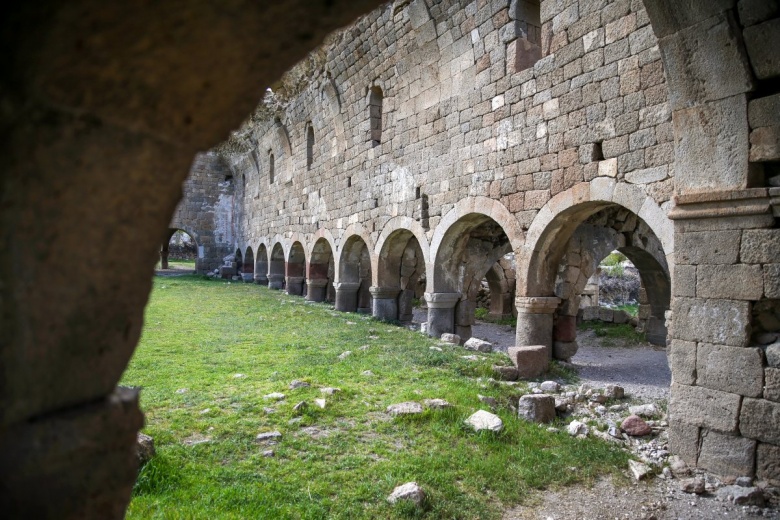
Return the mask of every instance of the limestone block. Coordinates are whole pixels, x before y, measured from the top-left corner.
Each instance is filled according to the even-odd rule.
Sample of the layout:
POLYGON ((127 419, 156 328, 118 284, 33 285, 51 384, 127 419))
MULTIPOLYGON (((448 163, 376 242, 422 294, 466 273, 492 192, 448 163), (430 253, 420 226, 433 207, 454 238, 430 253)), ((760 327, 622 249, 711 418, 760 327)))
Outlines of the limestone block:
POLYGON ((762 443, 758 443, 756 454, 756 478, 768 481, 775 486, 780 486, 780 446, 762 443))
POLYGON ((556 419, 555 400, 553 396, 544 394, 529 394, 520 397, 518 404, 518 416, 523 419, 532 422, 543 424, 551 422, 556 419))
POLYGON ((663 39, 660 48, 667 77, 672 108, 676 110, 704 101, 718 100, 752 90, 752 75, 740 51, 741 43, 740 27, 733 16, 727 13, 721 13, 695 25, 683 29, 663 39))
POLYGON ((776 402, 780 402, 780 368, 768 367, 764 369, 764 377, 765 383, 763 395, 764 398, 776 402))
POLYGON ((750 161, 754 162, 775 161, 780 160, 780 125, 761 127, 750 132, 750 151, 749 155, 750 161))
POLYGON ((672 309, 674 317, 672 337, 690 341, 701 341, 715 344, 735 346, 745 346, 748 342, 750 322, 750 303, 731 300, 708 300, 697 298, 676 298, 672 303, 672 309))
POLYGON ((675 339, 670 343, 669 358, 669 364, 672 375, 672 382, 687 385, 694 385, 696 382, 696 370, 697 344, 694 342, 684 341, 675 339))
POLYGON ((780 46, 780 19, 776 18, 757 25, 746 28, 743 32, 744 40, 753 69, 756 75, 760 79, 767 79, 780 75, 780 55, 778 55, 777 50, 780 46))
POLYGON ((780 94, 776 94, 751 100, 748 105, 748 116, 750 128, 753 129, 763 127, 780 125, 780 94))
MULTIPOLYGON (((675 234, 675 259, 677 264, 735 264, 740 254, 740 241, 741 231, 726 231, 690 232, 675 234)), ((758 263, 746 260, 742 257, 742 261, 746 263, 758 263)))
POLYGON ((660 181, 666 179, 668 176, 668 165, 657 166, 657 167, 635 170, 626 174, 625 178, 626 182, 637 184, 647 184, 660 181))
POLYGON ((599 307, 598 312, 598 319, 603 322, 609 323, 613 323, 614 315, 613 310, 605 307, 599 307))
POLYGON ((546 372, 549 362, 549 357, 548 348, 543 345, 535 345, 533 346, 509 347, 507 352, 510 358, 517 368, 520 378, 531 378, 536 377, 546 372))
POLYGON ((696 384, 709 388, 751 397, 760 397, 763 389, 763 362, 760 349, 706 344, 699 344, 696 354, 696 384), (740 377, 734 377, 735 373, 740 377))
POLYGON ((669 417, 669 450, 683 459, 689 465, 694 466, 697 464, 699 449, 699 436, 700 428, 696 425, 694 425, 669 417))
POLYGON ((743 436, 777 445, 780 444, 780 403, 773 402, 762 399, 757 399, 745 398, 742 405, 742 409, 739 418, 739 427, 740 431, 743 436))
POLYGON ((722 476, 753 476, 755 469, 755 463, 756 441, 742 437, 724 434, 713 431, 702 431, 701 436, 701 449, 698 461, 698 465, 722 476))
POLYGON ((674 275, 672 282, 674 296, 693 297, 696 295, 696 266, 688 265, 681 265, 679 264, 675 266, 674 275))
MULTIPOLYGON (((747 187, 748 173, 748 144, 747 107, 745 95, 740 94, 689 108, 678 109, 673 114, 674 135, 677 144, 675 148, 675 181, 678 194, 709 190, 741 189, 747 187), (713 171, 722 172, 717 176, 712 176, 713 171)), ((725 72, 717 66, 712 66, 719 76, 725 72)), ((674 90, 670 84, 670 91, 674 90)))
POLYGON ((615 178, 617 175, 617 158, 611 158, 609 159, 603 160, 598 163, 598 177, 610 177, 615 178))
POLYGON ((740 396, 733 394, 696 386, 691 386, 673 383, 671 389, 671 395, 669 405, 669 418, 678 421, 682 421, 688 424, 701 427, 714 429, 723 432, 736 432, 740 409, 740 396))
POLYGON ((780 230, 772 229, 754 229, 744 231, 740 251, 740 260, 744 263, 752 264, 776 262, 780 255, 780 230))
POLYGON ((743 26, 748 27, 763 22, 772 18, 780 17, 780 0, 740 0, 738 6, 738 11, 740 20, 743 26))
POLYGON ((736 264, 734 265, 700 265, 697 270, 696 285, 696 295, 701 298, 718 298, 744 300, 759 300, 763 293, 763 275, 761 266, 757 265, 736 264))
POLYGON ((578 345, 576 341, 570 341, 566 342, 562 341, 554 341, 553 346, 553 358, 559 360, 569 361, 576 353, 578 349, 578 345))
POLYGON ((766 298, 776 299, 780 299, 780 263, 773 264, 767 264, 763 266, 764 293, 766 298))

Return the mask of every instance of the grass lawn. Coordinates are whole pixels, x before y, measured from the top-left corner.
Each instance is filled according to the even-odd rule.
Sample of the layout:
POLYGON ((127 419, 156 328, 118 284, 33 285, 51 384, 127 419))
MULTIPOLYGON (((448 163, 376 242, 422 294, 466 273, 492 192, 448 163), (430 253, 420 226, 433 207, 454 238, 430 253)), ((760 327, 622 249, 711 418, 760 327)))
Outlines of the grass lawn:
POLYGON ((355 314, 338 313, 326 304, 313 304, 257 285, 208 280, 195 276, 155 278, 143 336, 121 384, 142 386, 141 399, 147 422, 144 432, 154 437, 158 455, 141 469, 127 518, 203 519, 294 518, 499 518, 503 508, 521 502, 530 490, 582 481, 626 467, 627 455, 597 439, 578 440, 517 419, 508 405, 524 392, 524 385, 513 386, 489 380, 492 364, 510 364, 502 354, 487 354, 477 363, 460 357, 469 353, 458 347, 441 346, 442 352, 429 349, 439 343, 412 331, 355 314), (499 434, 477 434, 464 427, 463 420, 484 405, 477 394, 497 398, 505 429, 499 434), (392 418, 384 412, 388 405, 404 401, 422 401, 427 398, 444 398, 454 405, 449 410, 430 410, 411 418, 392 418), (429 496, 424 508, 388 504, 386 498, 395 486, 416 480, 429 496), (279 443, 271 446, 254 442, 260 432, 281 431, 279 443), (296 378, 312 386, 291 391, 288 385, 296 378), (262 398, 272 392, 282 392, 288 397, 278 402, 262 398), (332 397, 320 394, 322 386, 342 389, 332 397), (301 413, 293 412, 293 406, 304 399, 310 405, 301 413), (314 405, 317 398, 326 398, 324 410, 314 405), (276 451, 273 457, 262 456, 269 449, 276 451), (353 353, 339 360, 345 350, 353 353))

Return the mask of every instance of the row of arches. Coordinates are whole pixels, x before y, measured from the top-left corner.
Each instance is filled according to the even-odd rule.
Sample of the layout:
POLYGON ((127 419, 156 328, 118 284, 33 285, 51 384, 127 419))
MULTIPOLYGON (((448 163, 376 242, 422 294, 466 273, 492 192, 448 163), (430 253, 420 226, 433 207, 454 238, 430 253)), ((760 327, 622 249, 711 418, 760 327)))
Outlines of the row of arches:
POLYGON ((670 308, 673 243, 672 225, 661 208, 637 186, 600 178, 580 184, 554 197, 540 211, 526 231, 501 202, 483 197, 465 198, 446 214, 432 232, 426 233, 418 221, 403 216, 390 219, 375 239, 359 224, 351 225, 337 237, 326 227, 309 236, 294 233, 261 239, 256 243, 235 248, 245 281, 252 281, 315 301, 331 301, 339 311, 370 313, 381 320, 411 321, 414 299, 424 299, 427 306, 427 330, 430 335, 455 332, 464 340, 471 336, 478 292, 485 280, 490 287, 494 314, 518 314, 517 345, 547 345, 552 353, 554 343, 573 343, 580 298, 588 279, 595 273, 600 261, 615 249, 623 252, 637 267, 647 292, 653 327, 653 341, 665 344, 664 312, 670 308))

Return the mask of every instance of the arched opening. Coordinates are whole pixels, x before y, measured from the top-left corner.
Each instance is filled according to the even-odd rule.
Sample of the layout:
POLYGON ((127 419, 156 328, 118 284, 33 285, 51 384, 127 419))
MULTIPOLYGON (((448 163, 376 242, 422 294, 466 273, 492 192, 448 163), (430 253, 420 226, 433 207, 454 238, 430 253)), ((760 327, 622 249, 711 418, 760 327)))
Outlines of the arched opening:
POLYGON ((369 139, 374 147, 381 144, 382 132, 383 102, 383 93, 381 88, 377 86, 372 86, 369 90, 368 102, 370 127, 369 128, 369 139))
POLYGON ((339 264, 338 281, 336 285, 336 309, 345 312, 354 312, 369 313, 371 309, 371 295, 369 290, 371 283, 371 263, 369 250, 364 240, 360 236, 352 235, 345 243, 342 249, 339 264))
POLYGON ((307 292, 306 299, 311 301, 320 302, 324 301, 333 302, 335 299, 335 289, 333 285, 335 274, 335 266, 332 248, 329 241, 325 238, 319 238, 316 242, 312 250, 308 266, 307 283, 307 292))
POLYGON ((314 158, 314 147, 315 143, 313 126, 309 122, 307 130, 307 147, 306 145, 307 161, 306 159, 307 169, 310 170, 313 164, 314 158))
POLYGON ((399 229, 390 234, 382 246, 378 263, 378 286, 372 289, 373 297, 373 313, 375 317, 404 322, 411 322, 413 318, 413 302, 415 298, 422 298, 426 281, 425 260, 418 240, 411 231, 404 229, 399 229))
POLYGON ((286 266, 286 289, 288 294, 300 296, 304 295, 305 291, 305 254, 303 246, 300 242, 294 242, 290 250, 289 257, 286 266))
POLYGON ((515 276, 514 253, 509 253, 501 258, 486 272, 477 295, 477 308, 476 315, 478 319, 482 314, 489 321, 499 322, 512 319, 516 313, 514 305, 515 287, 515 276))
POLYGON ((270 258, 268 276, 268 285, 270 289, 279 290, 284 289, 285 283, 285 257, 283 248, 281 243, 278 242, 273 246, 270 258))
POLYGON ((268 274, 269 262, 267 249, 265 244, 261 244, 257 250, 254 279, 256 284, 268 286, 268 274))
POLYGON ((169 229, 161 245, 160 254, 160 261, 159 268, 162 270, 179 271, 183 274, 198 271, 198 245, 194 237, 185 231, 180 229, 169 229))
POLYGON ((243 265, 242 276, 243 280, 248 283, 252 283, 254 279, 254 275, 255 263, 254 258, 253 251, 251 247, 247 247, 245 252, 243 265))
POLYGON ((240 248, 237 248, 233 256, 233 261, 235 265, 235 276, 242 276, 244 270, 243 255, 240 248))
POLYGON ((468 213, 460 218, 447 229, 436 255, 433 284, 434 294, 426 294, 428 309, 428 333, 437 336, 447 332, 455 332, 463 341, 471 337, 475 316, 477 298, 483 281, 499 260, 514 251, 509 238, 502 226, 490 217, 479 213, 468 213))

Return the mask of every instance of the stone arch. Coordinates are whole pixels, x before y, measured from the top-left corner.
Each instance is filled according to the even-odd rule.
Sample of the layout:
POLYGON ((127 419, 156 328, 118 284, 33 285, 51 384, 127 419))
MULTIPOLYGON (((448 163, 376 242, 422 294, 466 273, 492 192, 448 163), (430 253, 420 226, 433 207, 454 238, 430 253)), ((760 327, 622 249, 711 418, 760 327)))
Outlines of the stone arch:
POLYGON ((340 248, 338 255, 336 293, 336 310, 351 312, 371 312, 371 299, 370 290, 373 268, 369 244, 363 234, 358 232, 349 234, 345 233, 346 238, 340 248))
POLYGON ((333 136, 331 144, 331 157, 336 157, 341 154, 346 150, 346 136, 343 117, 341 113, 341 101, 334 81, 329 77, 322 87, 321 96, 324 106, 327 107, 328 114, 333 131, 333 136))
POLYGON ((174 234, 178 231, 182 231, 191 237, 195 243, 196 248, 195 271, 199 273, 201 269, 200 260, 202 257, 204 248, 197 234, 188 230, 181 226, 174 226, 166 230, 160 249, 160 261, 161 269, 168 269, 169 253, 169 243, 174 234))
POLYGON ((269 164, 269 172, 273 169, 273 182, 279 181, 283 183, 291 182, 292 178, 293 162, 292 148, 288 130, 279 118, 275 118, 272 129, 273 143, 270 157, 273 157, 273 165, 269 164))
POLYGON ((515 313, 514 305, 515 285, 514 270, 509 266, 512 277, 507 276, 507 271, 503 264, 505 259, 501 258, 485 273, 485 278, 488 284, 490 290, 489 313, 490 317, 494 319, 500 319, 511 318, 515 313))
POLYGON ((308 256, 309 260, 307 267, 307 294, 306 298, 311 301, 335 301, 335 290, 333 283, 335 276, 335 264, 333 240, 332 236, 328 230, 319 230, 313 239, 313 243, 308 256))
POLYGON ((257 247, 257 251, 255 263, 254 279, 256 284, 263 285, 268 285, 269 255, 267 246, 264 240, 257 247))
POLYGON ((407 217, 394 217, 383 229, 376 246, 377 268, 374 275, 374 285, 371 289, 373 300, 373 315, 379 319, 406 321, 412 321, 413 300, 418 294, 418 282, 426 278, 426 271, 428 244, 421 226, 418 222, 407 217))
POLYGON ((284 288, 285 278, 285 262, 286 254, 282 242, 276 240, 271 250, 269 261, 269 269, 268 273, 269 287, 271 289, 280 290, 284 288))
POLYGON ((236 267, 236 275, 241 276, 243 272, 244 267, 243 263, 243 259, 242 248, 238 247, 235 252, 233 256, 236 267))
POLYGON ((301 296, 305 294, 306 255, 304 247, 299 240, 295 240, 291 245, 288 253, 286 267, 286 289, 288 294, 301 296))
POLYGON ((476 197, 462 200, 444 217, 434 233, 431 248, 432 265, 427 271, 433 275, 428 280, 426 298, 428 305, 428 333, 436 336, 446 332, 455 332, 463 339, 470 338, 478 290, 485 275, 500 258, 517 250, 524 242, 523 232, 517 220, 500 202, 482 197, 476 197))
POLYGON ((241 275, 244 281, 251 283, 254 279, 254 275, 255 263, 253 250, 251 246, 247 246, 245 250, 243 261, 243 269, 241 275))

